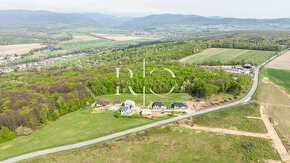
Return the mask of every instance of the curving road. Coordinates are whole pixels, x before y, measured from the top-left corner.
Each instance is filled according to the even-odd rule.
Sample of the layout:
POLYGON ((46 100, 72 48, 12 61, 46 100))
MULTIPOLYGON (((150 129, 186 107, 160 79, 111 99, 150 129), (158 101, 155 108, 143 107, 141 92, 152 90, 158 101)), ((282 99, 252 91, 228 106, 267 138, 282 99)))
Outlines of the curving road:
POLYGON ((260 66, 262 66, 266 64, 278 56, 279 55, 276 55, 271 58, 255 69, 255 75, 253 79, 253 84, 251 89, 247 95, 243 98, 237 101, 221 106, 211 108, 192 113, 191 113, 177 117, 172 118, 165 120, 160 121, 146 125, 131 129, 116 133, 106 136, 87 141, 82 142, 74 144, 59 147, 38 151, 34 152, 15 157, 14 157, 1 162, 4 163, 10 163, 42 155, 54 153, 67 150, 78 148, 97 143, 111 139, 126 135, 132 133, 155 127, 169 123, 183 119, 202 114, 229 107, 242 103, 249 101, 256 90, 258 85, 259 72, 260 66))

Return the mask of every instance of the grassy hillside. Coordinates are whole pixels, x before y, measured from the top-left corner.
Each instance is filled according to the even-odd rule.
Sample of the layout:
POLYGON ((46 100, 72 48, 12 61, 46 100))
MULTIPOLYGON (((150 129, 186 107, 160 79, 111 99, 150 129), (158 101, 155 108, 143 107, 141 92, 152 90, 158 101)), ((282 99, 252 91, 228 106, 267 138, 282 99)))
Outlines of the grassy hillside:
POLYGON ((258 91, 257 92, 257 98, 261 103, 267 110, 269 116, 275 124, 274 126, 277 133, 280 133, 279 137, 280 136, 285 146, 289 151, 290 149, 290 118, 289 120, 290 114, 290 96, 285 95, 285 92, 281 91, 281 89, 277 87, 271 82, 268 81, 270 80, 264 78, 260 83, 260 87, 258 91))
POLYGON ((0 160, 7 159, 7 158, 39 150, 44 149, 65 145, 96 138, 118 132, 128 129, 132 128, 157 121, 159 119, 134 119, 116 118, 113 116, 113 112, 106 111, 106 112, 92 114, 93 108, 87 107, 66 115, 44 127, 36 131, 28 136, 22 136, 15 139, 11 141, 0 144, 0 160))
POLYGON ((246 50, 235 49, 217 48, 209 48, 211 49, 207 49, 200 53, 189 56, 180 60, 181 62, 186 63, 190 63, 199 64, 203 63, 207 61, 218 61, 225 64, 231 64, 232 62, 236 62, 243 61, 258 64, 258 65, 262 63, 271 57, 276 53, 271 51, 266 51, 246 50))
POLYGON ((104 143, 100 143, 92 146, 49 155, 42 156, 22 161, 23 162, 35 163, 40 162, 120 162, 173 162, 171 163, 178 162, 263 162, 266 160, 280 160, 278 155, 272 147, 270 140, 242 136, 224 135, 201 131, 192 130, 179 127, 172 127, 174 128, 152 129, 144 133, 134 134, 126 136, 104 143), (248 149, 244 147, 244 144, 249 142, 253 144, 252 148, 248 149))
POLYGON ((240 105, 224 109, 213 112, 207 114, 199 115, 193 118, 193 124, 195 124, 212 127, 231 129, 236 129, 238 130, 251 132, 266 133, 267 131, 265 126, 262 120, 258 119, 252 119, 245 117, 248 116, 260 117, 260 110, 259 112, 260 107, 258 104, 254 103, 244 105, 240 105))
POLYGON ((267 68, 265 69, 263 69, 262 72, 264 75, 270 79, 276 84, 286 89, 286 90, 290 95, 290 70, 273 69, 267 68))

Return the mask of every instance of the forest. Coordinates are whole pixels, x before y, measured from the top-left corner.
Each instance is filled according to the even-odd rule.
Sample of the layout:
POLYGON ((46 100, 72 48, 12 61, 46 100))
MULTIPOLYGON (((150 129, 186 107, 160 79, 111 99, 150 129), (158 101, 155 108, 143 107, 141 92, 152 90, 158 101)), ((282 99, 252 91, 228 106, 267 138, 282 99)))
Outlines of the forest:
POLYGON ((226 37, 222 39, 210 40, 208 42, 208 47, 211 48, 227 48, 240 49, 255 50, 276 51, 281 51, 286 49, 290 47, 290 43, 289 39, 290 37, 290 33, 285 31, 286 32, 268 32, 266 33, 262 31, 250 31, 248 32, 237 32, 233 33, 231 37, 227 38, 226 37))
MULTIPOLYGON (((87 103, 92 103, 95 96, 116 93, 116 87, 120 86, 121 93, 128 93, 128 86, 131 86, 136 93, 142 93, 144 85, 146 88, 146 93, 150 93, 150 88, 157 93, 168 93, 174 85, 174 93, 188 93, 194 97, 206 97, 217 94, 231 94, 236 95, 247 90, 251 83, 250 77, 228 73, 222 70, 212 70, 200 68, 195 65, 178 63, 177 60, 200 52, 211 46, 219 46, 220 42, 230 41, 226 39, 221 41, 196 41, 158 42, 137 45, 120 49, 117 48, 106 51, 100 51, 96 54, 87 56, 81 60, 83 62, 82 66, 72 66, 70 62, 62 65, 41 70, 33 69, 27 72, 17 72, 0 75, 0 141, 10 140, 22 133, 16 133, 22 128, 36 129, 50 121, 55 120, 60 116, 75 111, 87 103), (142 62, 144 58, 146 61, 146 77, 143 78, 142 62), (120 78, 116 78, 116 68, 121 68, 121 73, 120 78), (175 78, 162 68, 167 68, 174 72, 175 78), (128 68, 134 72, 133 79, 129 77, 128 68), (151 70, 156 70, 153 74, 149 75, 151 70), (88 64, 89 62, 91 66, 83 66, 88 64)), ((265 42, 261 47, 274 48, 271 50, 278 50, 283 48, 289 44, 281 45, 265 46, 267 41, 263 40, 259 42, 248 42, 246 48, 251 48, 252 45, 258 45, 254 48, 259 48, 261 42, 265 42)), ((232 39, 233 43, 244 46, 243 41, 236 43, 232 39)), ((97 51, 91 51, 93 54, 97 51)), ((233 48, 240 48, 236 46, 233 48)))
POLYGON ((150 93, 149 89, 151 88, 158 93, 165 93, 169 92, 172 86, 176 86, 174 92, 179 93, 188 93, 193 96, 204 97, 219 93, 238 94, 242 91, 247 90, 251 82, 250 78, 246 76, 234 75, 221 70, 214 71, 206 69, 201 69, 193 67, 180 65, 178 62, 148 62, 146 66, 146 79, 142 75, 142 63, 129 64, 120 66, 121 72, 120 78, 116 78, 116 66, 98 66, 90 68, 82 68, 78 67, 61 69, 57 68, 35 72, 20 72, 7 74, 0 76, 0 126, 4 131, 6 126, 10 132, 14 132, 20 127, 25 127, 34 129, 49 121, 57 119, 60 116, 76 110, 88 102, 92 104, 95 95, 112 94, 116 93, 116 87, 119 86, 123 93, 128 93, 128 86, 132 86, 136 93, 142 93, 144 85, 146 88, 146 93, 150 93), (172 78, 170 74, 166 71, 162 70, 163 66, 175 72, 176 78, 172 78), (129 78, 129 74, 126 68, 130 68, 134 73, 133 78, 129 78), (151 70, 158 68, 151 76, 150 73, 151 70))

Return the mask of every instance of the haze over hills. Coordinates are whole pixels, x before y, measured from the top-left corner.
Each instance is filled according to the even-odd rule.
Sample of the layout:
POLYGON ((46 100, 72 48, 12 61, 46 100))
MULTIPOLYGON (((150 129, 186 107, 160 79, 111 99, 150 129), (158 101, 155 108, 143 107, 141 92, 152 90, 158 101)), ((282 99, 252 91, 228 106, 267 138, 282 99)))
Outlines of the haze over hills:
POLYGON ((127 17, 118 17, 96 13, 85 13, 81 14, 77 13, 59 13, 47 11, 40 11, 18 10, 2 10, 0 13, 0 26, 18 26, 43 25, 49 25, 56 24, 72 26, 93 26, 112 27, 135 28, 141 28, 161 26, 168 25, 231 25, 240 25, 257 26, 258 30, 262 26, 271 26, 278 27, 283 29, 290 30, 290 18, 272 19, 249 19, 227 18, 218 17, 214 16, 210 17, 206 17, 197 15, 166 14, 155 15, 151 15, 144 17, 133 18, 127 17))
POLYGON ((128 21, 135 19, 131 17, 118 17, 110 15, 103 14, 97 13, 84 13, 84 15, 92 19, 97 22, 101 25, 106 26, 120 26, 124 23, 128 21))
POLYGON ((97 22, 86 16, 82 14, 70 13, 72 14, 59 13, 47 11, 40 11, 20 10, 0 10, 0 26, 14 26, 12 25, 21 26, 42 25, 51 25, 55 24, 70 25, 77 26, 82 25, 80 26, 87 25, 98 25, 97 22))

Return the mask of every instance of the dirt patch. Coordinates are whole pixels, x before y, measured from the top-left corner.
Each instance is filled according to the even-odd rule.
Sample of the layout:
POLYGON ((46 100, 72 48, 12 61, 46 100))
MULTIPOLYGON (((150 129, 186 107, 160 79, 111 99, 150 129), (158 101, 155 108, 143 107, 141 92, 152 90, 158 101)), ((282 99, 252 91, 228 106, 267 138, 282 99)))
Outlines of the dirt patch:
POLYGON ((74 35, 72 40, 70 40, 70 42, 74 42, 87 41, 99 40, 101 38, 93 37, 95 36, 83 35, 74 35))
POLYGON ((46 46, 45 45, 37 44, 38 43, 35 43, 31 44, 24 44, 10 45, 6 45, 0 46, 0 55, 13 55, 15 54, 20 55, 25 54, 34 49, 42 48, 46 46))
POLYGON ((195 125, 193 126, 183 124, 180 126, 187 128, 199 130, 213 132, 228 134, 237 135, 247 136, 256 137, 267 139, 271 139, 270 138, 268 134, 257 133, 241 131, 236 130, 232 130, 220 128, 215 128, 200 126, 195 125))
POLYGON ((92 33, 92 35, 100 37, 111 40, 118 41, 124 41, 135 40, 142 39, 142 37, 133 36, 121 34, 108 34, 96 33, 92 33))
POLYGON ((155 111, 157 112, 152 112, 152 116, 155 117, 160 117, 165 116, 171 113, 169 112, 163 112, 163 115, 162 113, 158 111, 159 112, 155 111))
POLYGON ((265 77, 262 79, 262 82, 266 84, 270 84, 274 85, 274 87, 278 88, 287 98, 288 96, 289 102, 290 100, 290 96, 285 89, 279 86, 272 82, 269 78, 265 77))
POLYGON ((100 113, 105 111, 107 109, 103 108, 95 108, 92 112, 92 114, 100 113))
POLYGON ((282 55, 275 59, 264 67, 268 68, 282 69, 286 69, 290 70, 290 51, 288 51, 288 52, 282 55))

